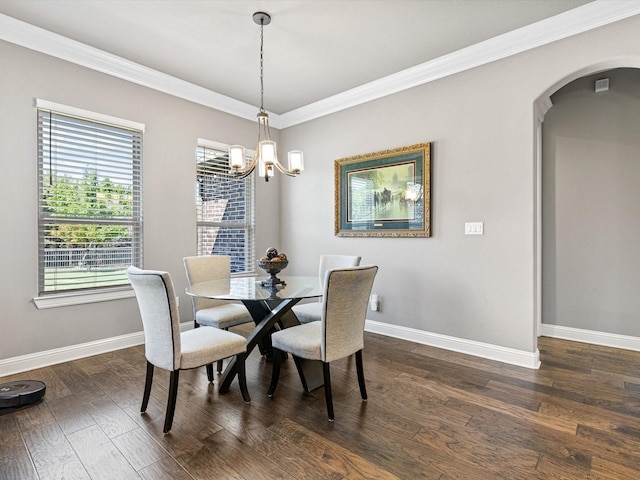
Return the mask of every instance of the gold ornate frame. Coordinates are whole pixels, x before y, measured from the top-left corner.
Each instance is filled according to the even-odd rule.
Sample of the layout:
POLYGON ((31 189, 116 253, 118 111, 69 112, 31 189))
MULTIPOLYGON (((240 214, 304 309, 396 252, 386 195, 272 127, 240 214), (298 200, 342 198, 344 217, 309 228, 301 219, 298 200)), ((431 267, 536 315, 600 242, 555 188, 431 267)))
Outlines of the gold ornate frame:
POLYGON ((430 142, 335 160, 335 235, 345 237, 427 237, 431 236, 430 213, 431 190, 430 179, 430 142))

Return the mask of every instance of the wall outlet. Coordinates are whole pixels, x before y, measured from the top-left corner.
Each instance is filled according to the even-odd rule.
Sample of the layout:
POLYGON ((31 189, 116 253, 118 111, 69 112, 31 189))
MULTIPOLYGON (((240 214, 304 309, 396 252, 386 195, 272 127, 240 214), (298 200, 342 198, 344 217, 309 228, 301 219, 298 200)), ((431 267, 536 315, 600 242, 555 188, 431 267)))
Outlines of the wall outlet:
POLYGON ((380 298, 378 294, 377 293, 373 293, 370 297, 370 307, 372 311, 379 311, 380 305, 380 298))

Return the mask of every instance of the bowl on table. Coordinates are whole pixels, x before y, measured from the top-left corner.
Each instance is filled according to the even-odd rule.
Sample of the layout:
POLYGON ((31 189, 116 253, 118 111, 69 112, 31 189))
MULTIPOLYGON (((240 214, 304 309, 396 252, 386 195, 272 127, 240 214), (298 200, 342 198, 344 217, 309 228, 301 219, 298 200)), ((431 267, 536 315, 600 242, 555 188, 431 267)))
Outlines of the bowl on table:
POLYGON ((277 274, 287 267, 288 263, 288 260, 283 260, 275 261, 271 260, 267 261, 263 260, 257 260, 257 265, 271 276, 267 279, 262 281, 260 285, 265 286, 285 285, 285 282, 277 277, 277 274))
POLYGON ((261 286, 268 286, 285 285, 285 282, 279 279, 276 275, 288 266, 288 260, 285 254, 279 253, 275 248, 271 247, 266 251, 266 256, 257 260, 257 265, 271 276, 267 279, 262 281, 261 286))

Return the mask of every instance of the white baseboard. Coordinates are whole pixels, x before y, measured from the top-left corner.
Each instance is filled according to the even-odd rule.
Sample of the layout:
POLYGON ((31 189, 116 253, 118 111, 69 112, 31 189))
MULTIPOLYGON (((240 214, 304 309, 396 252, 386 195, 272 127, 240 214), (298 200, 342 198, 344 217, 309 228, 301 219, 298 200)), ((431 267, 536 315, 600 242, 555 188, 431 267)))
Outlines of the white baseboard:
POLYGON ((610 333, 593 331, 569 327, 547 324, 542 324, 540 334, 543 336, 599 345, 636 351, 640 351, 640 337, 636 337, 610 333))
MULTIPOLYGON (((365 330, 370 332, 471 355, 533 369, 540 368, 539 350, 533 353, 424 331, 405 327, 367 320, 365 330)), ((144 338, 142 331, 135 333, 27 355, 0 360, 0 377, 11 375, 64 362, 143 344, 144 338)), ((540 333, 545 336, 631 350, 640 351, 640 338, 543 324, 540 333)), ((186 322, 181 325, 182 330, 192 328, 191 322, 186 322)))
MULTIPOLYGON (((142 331, 134 333, 66 347, 0 360, 0 377, 17 374, 23 372, 78 359, 143 344, 145 339, 142 331)), ((181 330, 185 330, 193 328, 193 322, 185 322, 181 324, 181 330)))
POLYGON ((366 331, 444 349, 523 367, 534 369, 540 368, 539 350, 533 353, 490 344, 483 343, 424 331, 401 326, 392 325, 375 321, 367 320, 365 327, 366 331))

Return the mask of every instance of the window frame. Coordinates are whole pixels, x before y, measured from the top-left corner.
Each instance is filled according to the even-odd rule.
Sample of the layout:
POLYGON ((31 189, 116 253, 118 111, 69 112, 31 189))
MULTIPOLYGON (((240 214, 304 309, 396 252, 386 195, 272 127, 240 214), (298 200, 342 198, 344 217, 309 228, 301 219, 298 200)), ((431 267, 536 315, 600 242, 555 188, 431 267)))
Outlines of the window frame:
MULTIPOLYGON (((245 236, 249 238, 244 253, 244 271, 232 272, 231 276, 247 276, 256 274, 255 260, 256 231, 255 233, 255 216, 256 182, 253 174, 241 179, 235 181, 244 181, 245 199, 245 207, 246 209, 244 222, 206 221, 199 218, 199 208, 198 204, 200 195, 197 178, 199 174, 199 150, 202 148, 210 150, 214 150, 225 153, 228 152, 228 144, 201 138, 198 138, 195 153, 196 167, 195 171, 196 175, 195 197, 196 207, 196 255, 209 255, 212 253, 202 254, 201 237, 200 230, 202 227, 241 228, 245 229, 245 236), (248 201, 246 196, 250 196, 248 201)), ((250 161, 255 152, 247 149, 246 154, 246 158, 250 161)), ((233 255, 229 252, 219 254, 227 254, 231 256, 233 265, 233 255)))
MULTIPOLYGON (((37 295, 33 300, 38 309, 73 305, 133 297, 135 293, 129 284, 122 283, 110 286, 101 286, 67 290, 58 289, 45 292, 44 281, 44 224, 47 219, 43 207, 43 192, 42 183, 44 178, 43 155, 40 120, 41 112, 49 112, 85 121, 126 130, 134 131, 138 137, 140 151, 138 155, 134 155, 131 173, 134 199, 134 211, 129 220, 134 236, 132 241, 133 255, 133 263, 142 267, 143 255, 142 176, 143 147, 145 124, 115 117, 48 101, 36 98, 35 105, 38 124, 37 133, 38 151, 37 156, 38 166, 37 170, 38 180, 37 190, 38 226, 37 256, 38 258, 37 295)), ((102 219, 78 217, 86 224, 100 224, 102 219)), ((72 222, 79 219, 70 217, 72 222)), ((110 224, 107 220, 103 225, 110 224)))

